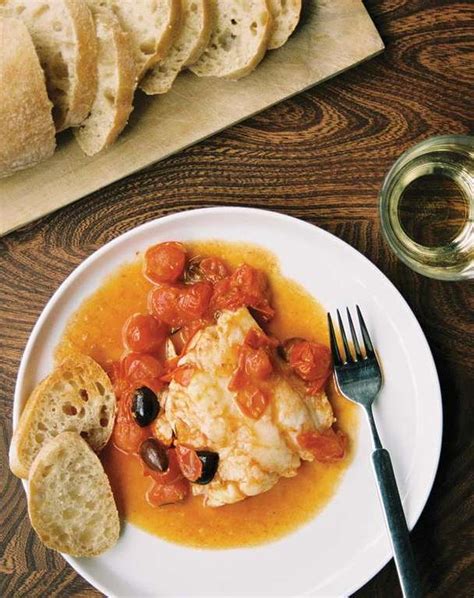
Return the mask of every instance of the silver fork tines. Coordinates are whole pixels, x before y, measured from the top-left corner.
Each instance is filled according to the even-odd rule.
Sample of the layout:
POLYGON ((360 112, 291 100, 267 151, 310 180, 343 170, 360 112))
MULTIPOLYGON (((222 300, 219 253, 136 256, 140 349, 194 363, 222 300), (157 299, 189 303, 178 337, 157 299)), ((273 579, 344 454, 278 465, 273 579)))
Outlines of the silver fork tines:
POLYGON ((373 444, 372 461, 385 517, 391 540, 396 564, 404 596, 412 598, 422 597, 421 586, 414 562, 407 526, 389 454, 387 450, 382 447, 372 410, 372 405, 382 386, 382 374, 373 344, 359 306, 356 306, 362 341, 359 341, 349 309, 346 310, 353 344, 353 349, 349 344, 340 311, 337 309, 337 321, 342 342, 342 348, 338 342, 336 332, 331 316, 328 312, 329 335, 334 365, 334 375, 338 388, 346 398, 361 405, 364 409, 371 429, 373 444))

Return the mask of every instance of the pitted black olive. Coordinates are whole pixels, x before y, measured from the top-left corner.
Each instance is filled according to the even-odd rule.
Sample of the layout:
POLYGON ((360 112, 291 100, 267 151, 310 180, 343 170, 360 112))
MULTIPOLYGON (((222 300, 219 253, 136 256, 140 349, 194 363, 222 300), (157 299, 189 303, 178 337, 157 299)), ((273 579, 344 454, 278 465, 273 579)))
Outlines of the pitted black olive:
POLYGON ((166 472, 169 466, 169 458, 166 449, 159 441, 154 438, 149 438, 141 444, 139 454, 146 465, 151 469, 162 473, 166 472))
POLYGON ((219 459, 219 454, 213 451, 201 450, 195 451, 202 464, 202 471, 201 476, 193 483, 204 485, 210 483, 214 477, 216 473, 218 467, 219 459))
POLYGON ((135 390, 132 403, 132 414, 135 420, 140 427, 144 427, 152 423, 157 416, 160 410, 160 403, 155 393, 149 388, 144 386, 135 390))

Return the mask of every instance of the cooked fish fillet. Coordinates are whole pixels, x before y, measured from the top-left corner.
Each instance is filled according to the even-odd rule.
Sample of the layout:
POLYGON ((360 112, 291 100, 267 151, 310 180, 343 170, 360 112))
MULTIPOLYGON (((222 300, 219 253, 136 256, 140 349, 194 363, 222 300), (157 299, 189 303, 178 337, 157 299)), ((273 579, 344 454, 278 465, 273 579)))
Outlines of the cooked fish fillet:
POLYGON ((245 307, 234 312, 224 311, 216 323, 197 334, 185 356, 181 358, 179 365, 192 364, 196 368, 188 386, 183 386, 175 381, 171 382, 165 401, 165 414, 180 443, 199 449, 209 449, 219 453, 220 459, 217 474, 210 484, 202 486, 193 483, 193 494, 204 496, 207 505, 215 507, 234 502, 267 491, 282 477, 291 477, 295 475, 302 459, 312 461, 313 455, 300 447, 297 441, 298 433, 316 430, 322 431, 330 427, 334 420, 331 406, 324 393, 309 399, 280 367, 275 367, 270 379, 271 389, 271 402, 260 419, 255 420, 243 414, 235 400, 236 394, 227 388, 237 366, 238 350, 250 328, 260 328, 245 307))

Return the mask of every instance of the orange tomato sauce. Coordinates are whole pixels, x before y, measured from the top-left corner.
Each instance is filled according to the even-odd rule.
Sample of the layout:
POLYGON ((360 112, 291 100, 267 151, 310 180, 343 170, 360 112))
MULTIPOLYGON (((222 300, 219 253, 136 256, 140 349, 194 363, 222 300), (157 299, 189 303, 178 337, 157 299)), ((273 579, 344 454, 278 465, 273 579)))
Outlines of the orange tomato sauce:
MULTIPOLYGON (((303 463, 296 477, 281 480, 268 492, 244 500, 238 503, 217 508, 203 507, 201 497, 189 497, 182 503, 153 507, 146 501, 145 494, 151 483, 151 478, 143 476, 143 469, 138 457, 125 454, 109 444, 100 456, 109 477, 121 516, 131 523, 170 542, 202 548, 218 549, 257 545, 283 537, 314 517, 325 506, 336 491, 339 483, 352 458, 358 423, 356 407, 339 395, 331 381, 328 394, 337 418, 337 426, 346 433, 349 440, 347 453, 343 461, 332 463, 303 463)), ((137 312, 146 313, 146 297, 151 285, 142 275, 143 255, 134 262, 125 264, 109 277, 97 291, 84 301, 69 322, 56 352, 57 360, 73 349, 89 355, 103 365, 110 360, 118 360, 122 353, 121 327, 130 315, 137 312)), ((266 272, 272 291, 272 304, 277 314, 268 329, 280 339, 297 336, 328 344, 325 310, 302 286, 280 274, 277 257, 262 248, 246 244, 208 241, 186 244, 191 255, 223 257, 233 268, 245 262, 266 272)))

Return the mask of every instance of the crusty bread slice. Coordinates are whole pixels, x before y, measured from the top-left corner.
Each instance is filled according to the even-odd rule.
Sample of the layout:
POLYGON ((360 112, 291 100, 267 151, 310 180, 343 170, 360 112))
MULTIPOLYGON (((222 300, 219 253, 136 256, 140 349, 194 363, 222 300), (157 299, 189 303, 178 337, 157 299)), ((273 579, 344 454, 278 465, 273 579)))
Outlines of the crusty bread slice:
POLYGON ((295 29, 299 21, 301 10, 301 0, 268 0, 273 20, 273 26, 272 31, 268 45, 268 49, 275 49, 280 47, 284 44, 295 29))
POLYGON ((95 451, 99 452, 106 444, 112 432, 116 408, 116 400, 110 380, 102 368, 92 359, 84 355, 76 354, 69 356, 45 379, 36 387, 27 402, 17 427, 14 433, 10 447, 10 468, 17 477, 27 478, 31 464, 42 447, 50 440, 63 431, 74 431, 83 436, 95 451))
POLYGON ((30 35, 26 27, 20 20, 0 17, 0 177, 9 175, 15 171, 31 166, 51 156, 55 148, 55 131, 51 113, 52 105, 47 96, 44 74, 42 70, 30 35))
POLYGON ((32 525, 40 538, 49 548, 77 557, 89 557, 99 555, 114 545, 118 540, 120 528, 119 518, 109 481, 100 461, 85 441, 76 432, 63 432, 44 445, 36 457, 31 467, 28 492, 28 509, 32 525))
POLYGON ((272 25, 272 19, 266 0, 212 0, 212 7, 215 17, 214 24, 209 43, 198 61, 189 69, 199 76, 211 76, 238 79, 250 73, 262 59, 266 51, 272 25))
POLYGON ((0 0, 0 4, 8 14, 14 14, 23 20, 31 35, 42 66, 45 70, 48 94, 54 105, 53 116, 58 131, 80 124, 88 115, 96 92, 96 43, 94 23, 89 10, 84 0, 0 0))
POLYGON ((74 132, 81 149, 89 156, 93 155, 112 144, 126 125, 130 114, 133 108, 133 98, 136 85, 136 76, 135 65, 128 36, 122 29, 117 18, 110 8, 98 8, 91 5, 95 22, 98 45, 98 55, 97 59, 98 77, 97 93, 89 116, 74 132))
POLYGON ((209 42, 212 24, 209 0, 182 0, 182 10, 181 29, 166 57, 147 72, 141 82, 140 87, 145 93, 152 95, 166 93, 171 87, 175 79, 183 67, 196 62, 209 42))
POLYGON ((96 6, 109 6, 116 14, 124 31, 129 34, 136 66, 138 79, 155 63, 163 59, 170 47, 178 31, 180 20, 180 0, 90 0, 96 6))

